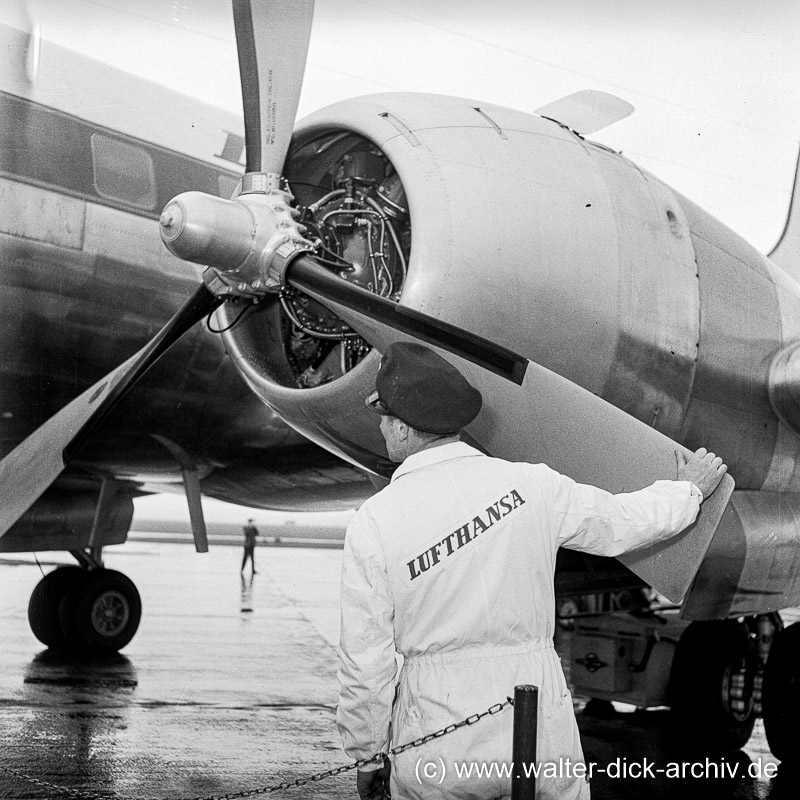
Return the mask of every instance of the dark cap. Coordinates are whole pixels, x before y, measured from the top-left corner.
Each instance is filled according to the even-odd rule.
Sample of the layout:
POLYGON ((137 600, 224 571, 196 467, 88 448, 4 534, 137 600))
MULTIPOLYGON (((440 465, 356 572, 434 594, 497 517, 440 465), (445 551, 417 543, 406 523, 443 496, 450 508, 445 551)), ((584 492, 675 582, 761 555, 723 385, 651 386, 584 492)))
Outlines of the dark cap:
POLYGON ((376 390, 366 399, 366 404, 376 412, 395 416, 417 430, 432 433, 455 433, 467 425, 477 416, 482 404, 481 393, 472 386, 456 368, 429 348, 419 344, 398 342, 391 344, 384 353, 376 379, 376 390))

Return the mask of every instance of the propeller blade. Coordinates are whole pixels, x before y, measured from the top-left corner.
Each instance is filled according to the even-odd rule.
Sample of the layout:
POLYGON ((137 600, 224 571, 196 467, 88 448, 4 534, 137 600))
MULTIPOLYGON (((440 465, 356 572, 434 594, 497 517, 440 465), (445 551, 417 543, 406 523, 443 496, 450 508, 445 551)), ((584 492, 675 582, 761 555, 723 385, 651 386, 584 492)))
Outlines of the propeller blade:
POLYGON ((442 348, 486 369, 503 378, 517 384, 522 384, 528 363, 525 358, 484 338, 432 317, 379 296, 337 277, 308 257, 304 256, 293 260, 286 272, 286 282, 330 307, 341 307, 379 322, 390 329, 405 333, 413 338, 442 348))
POLYGON ((93 432, 125 395, 166 350, 197 322, 213 311, 222 302, 201 285, 172 318, 146 346, 71 402, 28 437, 0 462, 0 487, 2 494, 0 505, 0 537, 14 524, 54 481, 93 432))
POLYGON ((243 98, 246 142, 246 172, 281 173, 292 134, 301 90, 313 14, 313 0, 234 0, 233 7, 243 98))
MULTIPOLYGON (((636 490, 660 479, 674 479, 677 471, 676 452, 690 452, 664 435, 574 383, 540 365, 464 331, 398 305, 394 315, 385 315, 383 304, 362 303, 361 291, 328 273, 329 282, 320 280, 305 263, 297 273, 295 261, 288 269, 289 281, 329 308, 381 352, 393 341, 422 341, 434 347, 445 358, 456 366, 489 401, 466 431, 470 440, 490 455, 517 461, 543 462, 582 483, 595 485, 615 493, 636 490), (508 370, 490 364, 496 350, 501 354, 501 364, 514 363, 513 371, 521 380, 512 379, 508 370), (473 339, 484 349, 479 358, 470 350, 473 339), (447 334, 437 339, 441 325, 447 334), (332 281, 349 288, 330 286, 332 281)), ((684 532, 670 541, 623 555, 619 560, 672 602, 679 602, 688 590, 723 515, 735 483, 727 474, 713 495, 703 503, 697 521, 684 532)))

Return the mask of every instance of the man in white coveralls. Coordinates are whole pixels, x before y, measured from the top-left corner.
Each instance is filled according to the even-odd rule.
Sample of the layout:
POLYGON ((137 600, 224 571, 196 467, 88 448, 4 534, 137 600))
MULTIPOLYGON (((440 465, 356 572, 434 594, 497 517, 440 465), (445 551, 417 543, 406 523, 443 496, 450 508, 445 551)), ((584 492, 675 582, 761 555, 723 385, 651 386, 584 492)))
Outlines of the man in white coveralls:
MULTIPOLYGON (((694 521, 703 499, 713 492, 727 469, 720 459, 700 448, 687 462, 680 455, 677 481, 659 481, 640 491, 617 495, 573 481, 542 464, 514 463, 486 456, 459 440, 459 432, 479 414, 482 397, 452 365, 421 344, 395 343, 386 349, 368 405, 381 414, 381 428, 391 460, 399 463, 389 486, 365 502, 348 527, 344 550, 341 591, 340 690, 337 722, 347 754, 355 760, 365 759, 483 711, 512 695, 516 684, 539 686, 538 763, 555 765, 537 778, 538 798, 589 798, 589 785, 579 767, 584 759, 571 698, 554 644, 554 567, 558 546, 610 557, 676 535, 694 521), (404 656, 396 695, 396 651, 404 656)), ((511 759, 513 710, 509 705, 501 711, 386 761, 359 768, 356 784, 361 798, 387 797, 402 798, 501 798, 510 796, 511 777, 499 769, 511 759)))

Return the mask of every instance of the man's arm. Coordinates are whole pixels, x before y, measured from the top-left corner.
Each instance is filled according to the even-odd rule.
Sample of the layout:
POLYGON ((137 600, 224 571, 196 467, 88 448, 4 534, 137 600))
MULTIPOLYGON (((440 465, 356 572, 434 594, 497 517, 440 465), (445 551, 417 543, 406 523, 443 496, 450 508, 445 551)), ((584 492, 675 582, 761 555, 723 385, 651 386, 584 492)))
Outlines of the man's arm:
POLYGON ((678 534, 695 520, 701 502, 714 491, 727 470, 721 459, 701 448, 687 460, 678 456, 678 473, 675 481, 658 481, 642 490, 614 495, 594 487, 578 484, 562 476, 556 493, 555 514, 558 544, 570 548, 599 555, 612 556, 649 546, 678 534))
MULTIPOLYGON (((396 668, 394 636, 394 606, 390 595, 384 558, 367 513, 363 508, 351 522, 347 532, 343 557, 341 592, 341 625, 339 670, 340 694, 337 715, 337 723, 345 751, 354 760, 360 760, 388 750, 396 668)), ((383 766, 375 763, 374 770, 383 766)))

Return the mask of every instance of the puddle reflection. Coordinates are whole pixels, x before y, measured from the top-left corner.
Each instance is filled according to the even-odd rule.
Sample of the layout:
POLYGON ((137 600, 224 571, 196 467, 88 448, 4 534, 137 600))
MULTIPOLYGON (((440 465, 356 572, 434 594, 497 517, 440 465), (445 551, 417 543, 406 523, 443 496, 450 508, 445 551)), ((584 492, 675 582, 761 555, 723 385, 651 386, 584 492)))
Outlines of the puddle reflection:
POLYGON ((247 614, 252 613, 254 609, 253 602, 253 597, 254 577, 252 574, 247 578, 243 573, 241 576, 241 598, 240 609, 243 614, 247 614))

